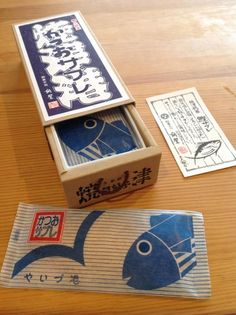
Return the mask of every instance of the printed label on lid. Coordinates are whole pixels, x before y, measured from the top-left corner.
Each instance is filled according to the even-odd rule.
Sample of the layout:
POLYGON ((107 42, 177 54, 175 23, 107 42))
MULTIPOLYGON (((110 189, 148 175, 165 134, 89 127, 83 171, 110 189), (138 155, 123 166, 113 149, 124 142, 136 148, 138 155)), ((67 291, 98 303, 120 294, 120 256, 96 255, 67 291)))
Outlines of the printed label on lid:
POLYGON ((16 32, 34 88, 45 122, 58 118, 85 111, 88 107, 92 107, 96 108, 105 106, 130 99, 122 84, 104 55, 101 49, 92 35, 89 31, 79 13, 73 13, 68 15, 54 17, 43 20, 39 20, 16 26, 16 32))

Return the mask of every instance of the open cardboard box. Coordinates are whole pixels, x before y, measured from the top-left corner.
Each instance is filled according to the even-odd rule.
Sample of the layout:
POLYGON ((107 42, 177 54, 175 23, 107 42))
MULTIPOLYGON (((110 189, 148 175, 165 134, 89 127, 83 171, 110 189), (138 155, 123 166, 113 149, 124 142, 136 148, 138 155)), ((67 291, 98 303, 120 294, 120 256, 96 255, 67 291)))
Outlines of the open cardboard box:
POLYGON ((134 100, 82 16, 78 11, 57 16, 49 17, 20 24, 14 25, 14 31, 24 65, 49 142, 66 195, 70 207, 81 207, 137 189, 153 184, 157 178, 161 154, 160 150, 136 110, 134 100), (118 108, 129 124, 132 135, 137 138, 140 145, 134 150, 115 154, 72 166, 67 164, 56 128, 61 122, 83 116, 93 117, 94 113, 108 111, 112 108, 118 108))

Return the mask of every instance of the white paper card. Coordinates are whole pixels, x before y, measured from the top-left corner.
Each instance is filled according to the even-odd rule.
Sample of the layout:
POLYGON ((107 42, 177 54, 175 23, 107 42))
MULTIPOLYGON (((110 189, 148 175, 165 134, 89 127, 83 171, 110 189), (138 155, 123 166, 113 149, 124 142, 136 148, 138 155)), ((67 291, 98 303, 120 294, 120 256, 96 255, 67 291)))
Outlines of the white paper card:
POLYGON ((191 88, 174 92, 148 98, 146 98, 152 113, 162 132, 180 169, 185 177, 204 173, 236 165, 236 152, 209 111, 195 88, 191 88))

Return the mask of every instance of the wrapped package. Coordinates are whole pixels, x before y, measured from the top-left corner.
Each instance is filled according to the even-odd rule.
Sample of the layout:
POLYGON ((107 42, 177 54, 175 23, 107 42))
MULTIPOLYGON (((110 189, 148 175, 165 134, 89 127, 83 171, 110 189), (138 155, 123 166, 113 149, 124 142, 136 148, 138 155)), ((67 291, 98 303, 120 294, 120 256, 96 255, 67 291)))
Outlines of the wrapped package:
POLYGON ((211 293, 203 217, 201 213, 192 211, 169 210, 125 209, 101 210, 86 210, 55 208, 44 206, 20 204, 17 213, 1 273, 0 281, 2 286, 11 287, 53 289, 105 292, 171 296, 199 298, 208 298, 211 293))

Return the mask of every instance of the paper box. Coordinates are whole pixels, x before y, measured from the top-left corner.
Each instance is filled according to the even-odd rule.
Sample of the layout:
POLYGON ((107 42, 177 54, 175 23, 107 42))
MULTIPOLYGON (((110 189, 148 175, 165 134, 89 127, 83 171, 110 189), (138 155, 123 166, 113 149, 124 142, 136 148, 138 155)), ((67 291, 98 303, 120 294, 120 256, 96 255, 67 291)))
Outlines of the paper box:
POLYGON ((50 146, 67 198, 70 207, 81 207, 137 189, 153 184, 157 178, 161 152, 136 110, 134 100, 101 47, 82 16, 79 12, 73 12, 20 24, 14 25, 14 31, 20 52, 50 146))

